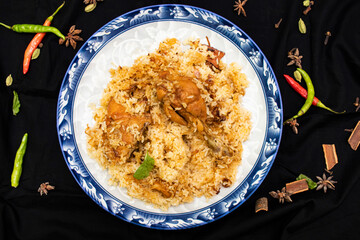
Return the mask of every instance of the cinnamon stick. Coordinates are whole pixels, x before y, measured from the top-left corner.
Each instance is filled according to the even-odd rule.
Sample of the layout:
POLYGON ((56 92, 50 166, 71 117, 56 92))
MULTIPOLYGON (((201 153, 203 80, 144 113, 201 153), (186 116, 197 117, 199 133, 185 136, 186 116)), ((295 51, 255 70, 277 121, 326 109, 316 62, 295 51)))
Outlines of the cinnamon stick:
POLYGON ((323 147, 324 155, 325 159, 326 167, 327 170, 331 170, 338 162, 338 158, 336 153, 336 149, 334 144, 323 144, 322 147, 323 147))
POLYGON ((257 199, 257 200, 255 204, 255 211, 256 213, 260 211, 268 211, 268 199, 265 197, 264 197, 257 199))
POLYGON ((348 142, 350 145, 352 149, 356 151, 360 143, 360 122, 359 120, 356 126, 353 130, 348 140, 348 142))
POLYGON ((292 194, 292 195, 295 194, 309 190, 308 189, 308 185, 306 179, 303 179, 299 180, 292 182, 286 184, 286 191, 292 194))

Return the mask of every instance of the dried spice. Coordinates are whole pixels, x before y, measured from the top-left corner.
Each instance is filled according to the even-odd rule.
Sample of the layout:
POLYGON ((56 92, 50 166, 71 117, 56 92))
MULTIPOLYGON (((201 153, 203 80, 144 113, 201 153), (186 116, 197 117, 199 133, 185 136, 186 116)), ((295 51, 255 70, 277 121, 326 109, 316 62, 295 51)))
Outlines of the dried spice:
POLYGON ((295 72, 294 70, 294 75, 295 79, 299 82, 301 82, 302 78, 302 76, 300 72, 296 70, 295 72))
POLYGON ((304 15, 307 15, 311 10, 311 6, 315 5, 314 4, 314 1, 312 1, 306 0, 308 1, 304 1, 303 4, 303 5, 307 7, 303 12, 304 15))
POLYGON ((6 81, 6 86, 11 86, 13 81, 12 75, 10 74, 6 79, 6 80, 5 83, 6 81))
POLYGON ((300 18, 298 22, 298 25, 300 33, 305 34, 306 34, 306 26, 303 20, 300 18))
POLYGON ((331 35, 331 32, 329 31, 328 30, 325 34, 324 46, 325 44, 326 46, 331 35))
POLYGON ((288 66, 294 65, 294 63, 297 67, 302 68, 301 63, 301 58, 302 60, 303 56, 301 56, 298 48, 295 48, 291 49, 288 53, 288 58, 292 59, 291 60, 287 65, 288 66))
POLYGON ((266 197, 262 197, 262 198, 257 199, 255 205, 255 211, 256 213, 260 211, 268 211, 268 199, 266 197))
POLYGON ((326 167, 327 170, 331 170, 338 162, 338 158, 336 153, 336 149, 334 144, 324 144, 322 145, 325 159, 326 167))
POLYGON ((360 97, 356 97, 355 102, 353 104, 356 108, 355 112, 356 111, 357 113, 360 107, 359 98, 360 97))
POLYGON ((208 43, 207 47, 207 51, 209 51, 213 53, 214 57, 215 58, 213 58, 209 56, 208 57, 206 61, 207 64, 210 65, 214 66, 217 69, 219 69, 219 65, 220 61, 224 56, 225 54, 224 52, 212 47, 211 48, 210 42, 207 36, 206 37, 208 43))
POLYGON ((308 188, 311 190, 315 189, 317 186, 316 182, 315 182, 310 178, 304 174, 300 174, 296 179, 297 180, 305 179, 308 185, 308 188))
POLYGON ((289 197, 293 194, 287 192, 285 187, 283 187, 281 191, 277 190, 276 192, 274 191, 269 192, 270 195, 274 198, 279 199, 279 203, 284 203, 284 201, 288 202, 292 202, 292 199, 289 197))
POLYGON ((39 185, 41 186, 38 188, 38 191, 40 194, 41 197, 44 193, 46 195, 49 193, 47 192, 56 188, 48 183, 50 182, 46 182, 39 185))
POLYGON ((278 28, 279 28, 280 25, 283 19, 281 18, 275 25, 276 30, 278 28))
POLYGON ((298 134, 298 129, 297 127, 299 126, 299 122, 298 124, 297 119, 292 119, 288 121, 286 121, 286 125, 287 124, 291 127, 293 132, 296 134, 298 134))
POLYGON ((351 134, 348 140, 348 142, 352 149, 356 151, 360 143, 360 122, 359 120, 355 128, 353 129, 351 134))
POLYGON ((36 48, 33 53, 31 57, 31 60, 37 59, 39 57, 40 53, 40 48, 36 48))
POLYGON ((69 31, 66 37, 65 36, 65 40, 63 39, 59 39, 59 43, 60 45, 65 43, 65 46, 68 47, 70 43, 74 50, 76 47, 77 41, 83 41, 83 39, 79 36, 77 35, 79 34, 83 31, 79 29, 75 29, 75 25, 73 25, 69 30, 69 31))
POLYGON ((84 10, 85 12, 89 12, 93 11, 96 7, 97 3, 96 5, 96 1, 95 3, 87 5, 84 10))
POLYGON ((295 194, 306 191, 309 189, 308 186, 306 179, 299 179, 301 180, 294 181, 286 184, 286 190, 288 193, 295 194))
POLYGON ((241 1, 239 0, 236 2, 235 3, 234 7, 235 7, 234 11, 237 11, 238 16, 239 15, 243 14, 246 18, 246 13, 244 7, 246 3, 249 0, 245 0, 241 1))
POLYGON ((316 190, 320 190, 323 189, 324 193, 326 193, 328 188, 334 190, 335 190, 335 188, 334 184, 338 182, 333 180, 332 181, 333 176, 326 177, 326 175, 324 172, 322 178, 318 176, 315 177, 320 181, 317 182, 318 186, 316 189, 316 190))

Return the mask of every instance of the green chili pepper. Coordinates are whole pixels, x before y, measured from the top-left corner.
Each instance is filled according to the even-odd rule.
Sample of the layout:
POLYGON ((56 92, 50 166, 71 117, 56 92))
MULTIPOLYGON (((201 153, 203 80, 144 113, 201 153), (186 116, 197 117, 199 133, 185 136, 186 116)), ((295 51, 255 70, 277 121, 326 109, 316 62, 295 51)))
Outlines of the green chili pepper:
POLYGON ((298 68, 297 69, 301 74, 306 84, 307 88, 307 92, 308 92, 306 100, 304 104, 301 108, 296 115, 285 121, 285 123, 286 123, 305 114, 311 106, 315 95, 315 91, 311 79, 304 69, 298 68))
POLYGON ((316 188, 317 187, 317 183, 312 180, 312 179, 307 176, 303 174, 300 174, 296 179, 296 180, 300 180, 305 179, 307 183, 310 190, 312 190, 316 188))
POLYGON ((9 26, 5 24, 0 22, 0 25, 5 27, 13 31, 20 33, 33 33, 50 32, 65 40, 65 36, 56 28, 51 26, 47 26, 32 24, 16 24, 12 26, 9 26))
POLYGON ((16 153, 13 170, 11 177, 11 186, 16 188, 19 184, 19 180, 22 172, 22 168, 23 158, 25 154, 27 145, 28 135, 26 132, 23 137, 20 145, 16 153))

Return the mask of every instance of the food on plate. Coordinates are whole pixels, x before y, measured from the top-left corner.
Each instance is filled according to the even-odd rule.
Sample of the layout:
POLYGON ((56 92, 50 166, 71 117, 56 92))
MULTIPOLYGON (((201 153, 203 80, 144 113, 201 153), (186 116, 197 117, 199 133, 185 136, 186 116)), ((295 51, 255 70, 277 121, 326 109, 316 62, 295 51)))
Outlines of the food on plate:
POLYGON ((104 90, 99 106, 94 109, 94 122, 86 128, 88 151, 90 156, 98 161, 101 166, 108 171, 111 177, 110 184, 126 188, 128 195, 151 204, 155 207, 165 210, 172 206, 191 202, 197 197, 210 198, 219 193, 222 187, 231 187, 236 180, 236 175, 242 158, 243 142, 247 140, 252 126, 250 112, 242 106, 242 100, 249 82, 237 63, 226 64, 221 60, 225 53, 207 44, 201 43, 199 39, 188 40, 183 43, 174 38, 168 38, 161 42, 155 51, 137 58, 132 66, 121 66, 110 70, 112 79, 104 90))

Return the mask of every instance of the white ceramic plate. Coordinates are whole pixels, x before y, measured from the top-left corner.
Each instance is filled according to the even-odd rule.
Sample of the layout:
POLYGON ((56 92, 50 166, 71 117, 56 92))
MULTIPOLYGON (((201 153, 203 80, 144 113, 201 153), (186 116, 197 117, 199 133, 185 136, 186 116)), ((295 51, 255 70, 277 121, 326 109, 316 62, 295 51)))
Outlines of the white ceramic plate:
POLYGON ((264 179, 274 160, 280 142, 282 127, 282 106, 280 94, 276 79, 267 60, 255 43, 239 28, 225 19, 211 12, 191 6, 179 5, 158 5, 135 10, 113 20, 97 31, 81 48, 71 63, 61 86, 58 103, 57 124, 59 139, 65 160, 71 172, 84 191, 97 203, 103 208, 114 215, 126 221, 146 227, 161 229, 180 229, 203 225, 224 216, 242 204, 254 192, 264 179), (96 160, 89 157, 86 148, 85 127, 93 124, 93 111, 91 105, 98 105, 104 89, 110 80, 109 69, 119 66, 131 66, 135 59, 156 49, 161 41, 169 37, 175 37, 180 40, 185 40, 190 37, 203 39, 205 44, 207 35, 211 41, 211 45, 225 52, 224 63, 237 62, 241 65, 250 82, 242 103, 252 114, 253 127, 249 138, 244 144, 243 159, 238 171, 236 181, 231 188, 222 189, 219 194, 208 200, 204 198, 197 198, 194 202, 170 208, 166 213, 127 195, 126 189, 108 185, 109 174, 99 166, 96 160))

